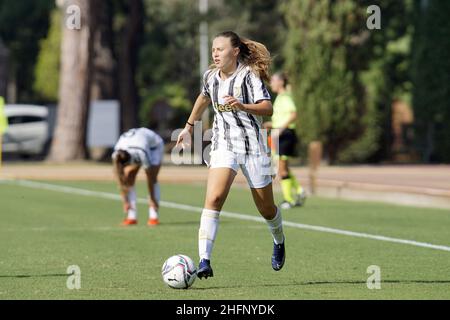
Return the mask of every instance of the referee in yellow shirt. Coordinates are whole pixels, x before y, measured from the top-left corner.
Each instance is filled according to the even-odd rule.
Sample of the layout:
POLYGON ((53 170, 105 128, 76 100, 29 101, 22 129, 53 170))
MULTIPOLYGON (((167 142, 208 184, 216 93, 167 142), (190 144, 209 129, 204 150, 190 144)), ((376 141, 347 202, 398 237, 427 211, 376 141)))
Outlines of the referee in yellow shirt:
POLYGON ((294 102, 290 94, 287 90, 288 81, 287 76, 282 73, 277 73, 272 76, 270 84, 272 91, 277 94, 273 107, 274 111, 270 122, 265 123, 265 127, 269 129, 279 129, 277 130, 272 130, 272 144, 278 141, 278 145, 273 145, 277 158, 278 156, 279 169, 278 173, 281 180, 281 184, 284 200, 280 205, 282 209, 289 209, 295 206, 302 206, 306 198, 306 194, 303 188, 298 182, 295 176, 290 172, 288 162, 289 158, 295 155, 296 146, 298 141, 295 130, 296 126, 297 112, 294 102))

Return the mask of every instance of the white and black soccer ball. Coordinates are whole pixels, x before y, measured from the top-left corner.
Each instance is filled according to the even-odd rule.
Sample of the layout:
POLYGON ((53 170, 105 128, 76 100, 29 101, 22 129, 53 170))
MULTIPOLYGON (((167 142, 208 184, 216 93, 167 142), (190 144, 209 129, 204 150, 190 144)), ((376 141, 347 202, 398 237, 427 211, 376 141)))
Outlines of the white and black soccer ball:
POLYGON ((197 276, 197 269, 192 259, 188 256, 179 254, 180 255, 175 255, 167 259, 164 263, 162 269, 162 273, 163 281, 170 287, 176 289, 186 289, 190 287, 194 282, 197 276))

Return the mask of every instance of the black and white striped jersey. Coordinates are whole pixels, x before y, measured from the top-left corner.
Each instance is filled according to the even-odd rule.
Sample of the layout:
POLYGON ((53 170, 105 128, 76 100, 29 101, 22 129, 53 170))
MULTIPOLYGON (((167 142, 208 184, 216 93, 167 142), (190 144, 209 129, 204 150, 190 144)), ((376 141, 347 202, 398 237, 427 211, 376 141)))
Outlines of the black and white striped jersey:
POLYGON ((222 149, 241 154, 249 154, 256 155, 269 153, 267 146, 267 136, 262 133, 262 118, 240 110, 235 110, 224 102, 224 96, 232 96, 239 100, 244 104, 254 104, 260 101, 271 99, 269 92, 263 82, 249 67, 239 63, 238 67, 233 75, 225 80, 221 80, 218 69, 212 69, 205 72, 203 76, 203 83, 202 94, 210 98, 215 112, 214 121, 212 130, 213 134, 211 142, 211 151, 222 149))

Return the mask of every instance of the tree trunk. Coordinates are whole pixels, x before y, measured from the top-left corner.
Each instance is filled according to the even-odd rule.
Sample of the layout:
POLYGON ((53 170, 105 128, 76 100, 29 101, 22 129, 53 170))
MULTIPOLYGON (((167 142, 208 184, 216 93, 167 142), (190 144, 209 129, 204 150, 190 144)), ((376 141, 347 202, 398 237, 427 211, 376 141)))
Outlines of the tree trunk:
POLYGON ((116 80, 116 64, 113 52, 113 36, 112 24, 113 14, 110 1, 99 1, 97 11, 97 25, 94 38, 94 52, 93 71, 91 87, 91 100, 103 100, 116 99, 118 98, 116 80))
POLYGON ((67 24, 70 16, 67 12, 67 2, 62 6, 63 14, 66 18, 63 25, 61 53, 60 85, 59 94, 59 102, 57 119, 55 131, 50 153, 49 160, 59 162, 82 159, 87 158, 86 137, 89 104, 90 102, 90 93, 91 73, 93 46, 93 35, 95 31, 95 18, 93 13, 97 11, 96 2, 99 0, 72 0, 69 4, 77 6, 80 10, 81 23, 79 29, 70 29, 67 24))
POLYGON ((143 26, 143 12, 144 8, 142 0, 128 1, 126 21, 122 31, 120 51, 119 52, 119 96, 121 107, 121 130, 124 131, 138 126, 139 101, 135 78, 138 55, 138 50, 140 42, 140 36, 143 26))
POLYGON ((9 55, 9 51, 4 45, 1 38, 0 39, 0 96, 2 96, 6 98, 8 78, 8 71, 9 55))

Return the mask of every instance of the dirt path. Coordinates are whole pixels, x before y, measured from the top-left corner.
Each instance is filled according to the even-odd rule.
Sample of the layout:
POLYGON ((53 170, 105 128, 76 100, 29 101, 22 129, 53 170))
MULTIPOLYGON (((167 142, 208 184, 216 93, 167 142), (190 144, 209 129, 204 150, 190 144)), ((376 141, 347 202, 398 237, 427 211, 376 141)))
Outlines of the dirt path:
MULTIPOLYGON (((439 166, 362 166, 340 167, 321 167, 317 176, 319 185, 343 186, 352 184, 376 189, 399 190, 429 194, 440 194, 450 196, 450 166, 443 165, 439 166)), ((82 163, 61 164, 39 163, 5 163, 0 173, 3 178, 16 179, 47 180, 72 180, 113 181, 114 177, 110 164, 103 164, 84 162, 82 163)), ((164 183, 181 183, 206 182, 208 169, 204 166, 166 166, 161 167, 160 181, 164 183)), ((303 184, 308 185, 308 168, 302 167, 292 169, 303 184)), ((240 172, 236 178, 236 183, 245 184, 245 179, 240 172)), ((144 179, 143 172, 140 172, 139 179, 144 179)))

